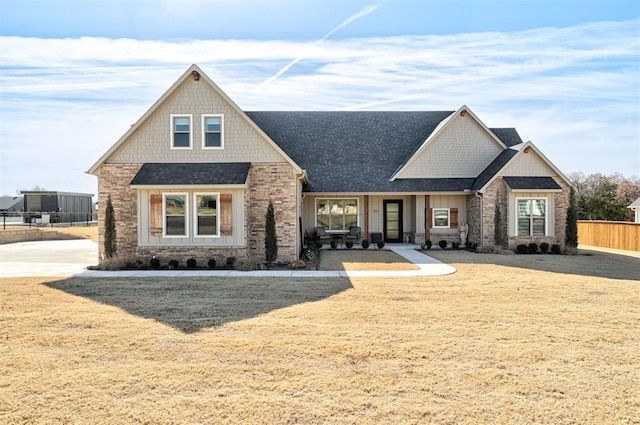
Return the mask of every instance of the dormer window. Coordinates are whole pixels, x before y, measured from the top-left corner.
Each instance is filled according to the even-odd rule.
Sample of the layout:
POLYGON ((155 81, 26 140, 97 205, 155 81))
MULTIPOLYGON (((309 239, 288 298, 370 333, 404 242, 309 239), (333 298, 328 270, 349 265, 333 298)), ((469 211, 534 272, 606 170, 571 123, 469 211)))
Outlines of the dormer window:
POLYGON ((191 115, 171 115, 171 119, 172 149, 190 149, 192 146, 192 119, 191 115))
POLYGON ((203 121, 203 148, 217 149, 221 149, 224 147, 223 128, 223 115, 203 115, 202 123, 203 121))

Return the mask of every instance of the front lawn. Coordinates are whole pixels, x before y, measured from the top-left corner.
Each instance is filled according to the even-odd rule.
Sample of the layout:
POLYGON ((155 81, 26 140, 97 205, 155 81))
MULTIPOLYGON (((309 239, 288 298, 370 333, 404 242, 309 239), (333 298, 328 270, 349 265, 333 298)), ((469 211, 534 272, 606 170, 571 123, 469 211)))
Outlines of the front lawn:
MULTIPOLYGON (((0 423, 96 423, 317 424, 530 423, 579 424, 634 423, 640 411, 640 369, 637 362, 640 349, 640 280, 619 273, 605 278, 589 270, 579 271, 584 257, 561 257, 574 268, 551 271, 527 266, 525 261, 540 262, 532 256, 518 256, 521 266, 488 264, 469 255, 444 252, 437 256, 451 255, 458 273, 431 278, 289 279, 266 278, 184 279, 5 279, 0 282, 0 423)), ((587 258, 607 271, 609 256, 593 255, 587 258)), ((618 268, 640 266, 640 259, 617 262, 618 268)))

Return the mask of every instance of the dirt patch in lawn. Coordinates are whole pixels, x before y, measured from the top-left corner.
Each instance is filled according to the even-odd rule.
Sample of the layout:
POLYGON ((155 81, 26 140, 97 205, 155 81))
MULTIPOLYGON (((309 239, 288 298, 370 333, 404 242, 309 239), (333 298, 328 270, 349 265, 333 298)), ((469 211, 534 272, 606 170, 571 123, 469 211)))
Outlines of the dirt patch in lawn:
POLYGON ((320 259, 318 269, 325 271, 393 271, 416 270, 420 269, 416 265, 399 255, 391 251, 385 250, 321 250, 320 259))
MULTIPOLYGON (((607 270, 610 257, 595 255, 590 257, 562 256, 568 273, 481 262, 481 254, 443 252, 459 271, 451 275, 421 278, 253 279, 224 278, 82 279, 4 279, 0 281, 0 423, 142 423, 373 424, 538 423, 573 424, 636 423, 640 406, 638 355, 640 351, 640 282, 615 273, 612 277, 594 276, 595 270, 579 273, 584 257, 594 262, 591 268, 607 270)), ((616 263, 618 267, 630 267, 636 263, 616 263)))

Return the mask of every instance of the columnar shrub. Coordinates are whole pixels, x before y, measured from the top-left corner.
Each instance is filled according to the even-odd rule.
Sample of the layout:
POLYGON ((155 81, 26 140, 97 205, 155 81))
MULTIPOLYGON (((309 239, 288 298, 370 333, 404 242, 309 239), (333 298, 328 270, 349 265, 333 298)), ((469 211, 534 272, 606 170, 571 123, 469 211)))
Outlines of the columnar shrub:
POLYGON ((113 207, 110 195, 109 195, 106 202, 105 215, 104 251, 107 258, 111 258, 117 255, 116 228, 115 216, 113 207))
POLYGON ((265 246, 266 262, 269 264, 273 263, 276 259, 278 254, 278 248, 276 232, 276 228, 274 208, 272 203, 270 200, 268 207, 267 212, 265 216, 265 246))
POLYGON ((497 201, 495 206, 494 227, 494 243, 497 248, 503 245, 504 238, 502 221, 501 214, 501 209, 500 202, 497 201))
POLYGON ((578 235, 577 222, 578 216, 576 204, 576 198, 575 191, 572 187, 570 190, 570 202, 569 207, 567 211, 566 226, 566 230, 565 243, 567 247, 576 248, 578 245, 578 235))

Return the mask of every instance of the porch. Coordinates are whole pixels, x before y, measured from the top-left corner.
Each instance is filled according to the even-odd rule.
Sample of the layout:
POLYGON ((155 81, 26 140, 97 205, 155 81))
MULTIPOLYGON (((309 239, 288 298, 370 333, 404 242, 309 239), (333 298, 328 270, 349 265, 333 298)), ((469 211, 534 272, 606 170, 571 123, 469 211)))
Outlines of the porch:
MULTIPOLYGON (((361 238, 353 245, 357 247, 362 239, 367 239, 374 245, 381 239, 386 245, 395 244, 419 246, 429 239, 435 244, 442 239, 450 243, 461 241, 460 226, 469 222, 469 232, 476 228, 469 236, 476 236, 479 241, 480 207, 476 197, 470 194, 448 193, 435 193, 407 194, 403 193, 371 194, 313 194, 307 193, 303 196, 302 217, 302 228, 304 234, 312 237, 316 228, 321 227, 330 235, 340 236, 348 232, 351 227, 356 226, 361 228, 361 238), (478 215, 475 219, 470 215, 478 215)), ((322 242, 328 245, 328 239, 322 242)))

